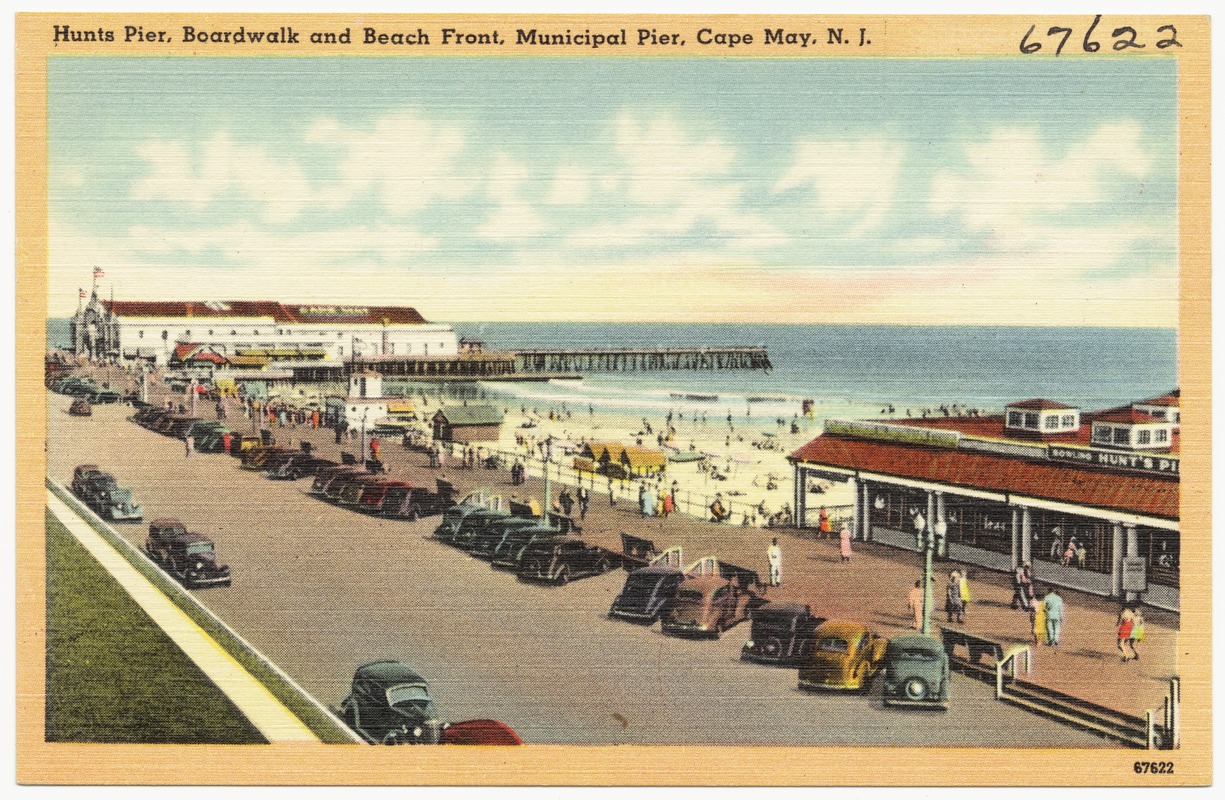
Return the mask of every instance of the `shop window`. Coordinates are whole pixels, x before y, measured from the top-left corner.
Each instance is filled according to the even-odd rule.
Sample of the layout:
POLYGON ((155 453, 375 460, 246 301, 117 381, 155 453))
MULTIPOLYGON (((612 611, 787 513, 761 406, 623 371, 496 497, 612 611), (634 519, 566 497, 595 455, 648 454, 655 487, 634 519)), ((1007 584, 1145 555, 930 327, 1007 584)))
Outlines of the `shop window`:
POLYGON ((1066 414, 1061 416, 1061 427, 1072 428, 1076 426, 1076 416, 1071 414, 1066 414))
POLYGON ((1016 411, 1009 411, 1007 423, 1009 427, 1022 427, 1024 418, 1022 412, 1016 411))
POLYGON ((1027 412, 1025 415, 1024 427, 1032 429, 1038 429, 1039 425, 1039 415, 1035 412, 1027 412))
POLYGON ((1117 445, 1126 445, 1130 443, 1129 429, 1125 427, 1115 427, 1113 433, 1113 443, 1117 445))
POLYGON ((1143 445, 1149 444, 1151 439, 1150 431, 1146 430, 1141 430, 1137 432, 1137 443, 1143 445))
POLYGON ((1059 416, 1051 414, 1045 417, 1043 425, 1045 429, 1054 430, 1059 428, 1059 416))
POLYGON ((1158 429, 1154 432, 1155 436, 1155 441, 1159 443, 1166 443, 1168 440, 1168 432, 1164 429, 1158 429))
POLYGON ((1109 444, 1112 440, 1112 426, 1101 425, 1096 427, 1093 432, 1093 439, 1098 442, 1109 444))

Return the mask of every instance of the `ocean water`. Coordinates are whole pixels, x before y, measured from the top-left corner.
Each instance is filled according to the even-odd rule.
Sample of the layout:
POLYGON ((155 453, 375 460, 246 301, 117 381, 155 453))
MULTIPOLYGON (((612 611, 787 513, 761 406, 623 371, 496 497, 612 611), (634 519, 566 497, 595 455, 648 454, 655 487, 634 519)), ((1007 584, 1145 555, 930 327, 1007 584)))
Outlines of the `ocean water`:
POLYGON ((1177 332, 1171 329, 755 325, 543 323, 455 323, 458 334, 481 338, 494 348, 658 346, 765 345, 774 368, 770 371, 663 371, 632 373, 587 373, 582 381, 515 385, 504 390, 512 397, 547 405, 566 403, 569 408, 623 409, 645 412, 689 408, 737 418, 789 418, 798 411, 801 398, 814 399, 817 417, 872 413, 891 403, 898 415, 944 404, 1000 411, 1006 402, 1034 397, 1050 398, 1092 411, 1164 393, 1178 385, 1177 332), (718 401, 686 401, 672 396, 689 394, 718 395, 718 401), (749 402, 749 397, 781 397, 786 401, 749 402))
MULTIPOLYGON (((483 384, 473 393, 527 408, 607 411, 657 417, 671 410, 687 414, 706 412, 712 420, 730 413, 736 419, 792 418, 804 398, 815 400, 817 417, 875 414, 888 404, 898 413, 955 404, 999 412, 1006 402, 1034 397, 1053 399, 1088 410, 1101 409, 1164 393, 1178 385, 1177 330, 1138 328, 748 325, 639 323, 454 323, 458 335, 482 338, 491 349, 543 347, 661 347, 765 345, 774 368, 770 371, 676 371, 589 373, 580 381, 483 384), (717 401, 684 400, 686 394, 717 395, 717 401)), ((50 319, 47 327, 49 344, 68 344, 68 320, 50 319)))

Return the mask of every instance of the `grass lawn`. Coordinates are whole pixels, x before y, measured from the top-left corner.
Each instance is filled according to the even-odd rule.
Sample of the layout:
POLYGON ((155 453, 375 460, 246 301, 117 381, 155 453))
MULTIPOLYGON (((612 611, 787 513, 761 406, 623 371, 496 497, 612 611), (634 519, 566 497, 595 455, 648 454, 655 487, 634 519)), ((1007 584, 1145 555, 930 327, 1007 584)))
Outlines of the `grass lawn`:
POLYGON ((46 519, 47 587, 46 740, 58 742, 253 744, 266 741, 235 707, 126 594, 122 588, 48 512, 46 519))

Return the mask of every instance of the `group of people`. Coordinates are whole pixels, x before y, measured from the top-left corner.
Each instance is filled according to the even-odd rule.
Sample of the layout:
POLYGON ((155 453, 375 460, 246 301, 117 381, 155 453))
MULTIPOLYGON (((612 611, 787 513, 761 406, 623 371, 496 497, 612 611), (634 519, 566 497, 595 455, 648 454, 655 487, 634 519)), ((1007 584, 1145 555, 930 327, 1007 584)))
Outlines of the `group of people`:
MULTIPOLYGON (((642 517, 655 516, 666 518, 677 509, 676 501, 677 484, 674 480, 670 491, 664 492, 661 482, 652 487, 646 481, 639 484, 639 509, 642 517)), ((718 497, 715 502, 720 502, 718 497)))

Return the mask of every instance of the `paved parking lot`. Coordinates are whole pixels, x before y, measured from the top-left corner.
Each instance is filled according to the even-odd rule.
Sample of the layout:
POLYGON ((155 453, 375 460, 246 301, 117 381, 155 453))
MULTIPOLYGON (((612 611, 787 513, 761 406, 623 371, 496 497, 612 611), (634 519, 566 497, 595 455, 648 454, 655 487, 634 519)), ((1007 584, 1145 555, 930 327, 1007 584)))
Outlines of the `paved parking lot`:
MULTIPOLYGON (((742 663, 737 656, 749 630, 742 624, 716 641, 680 640, 646 628, 608 620, 604 614, 625 577, 621 571, 556 588, 529 585, 427 538, 436 520, 408 523, 370 518, 309 498, 306 484, 270 481, 223 455, 184 457, 182 443, 149 432, 123 419, 129 409, 107 405, 85 420, 67 416, 65 398, 50 397, 50 476, 65 481, 76 463, 95 462, 114 472, 144 502, 146 518, 176 516, 213 537, 235 574, 234 585, 196 593, 216 613, 324 703, 339 703, 355 665, 379 658, 396 658, 412 664, 430 679, 440 709, 448 719, 494 717, 509 723, 528 742, 581 743, 723 743, 1110 746, 1101 740, 994 702, 989 686, 955 676, 952 709, 946 713, 884 710, 878 696, 807 694, 796 690, 796 672, 742 663)), ((144 542, 145 525, 118 528, 134 543, 144 542)))

